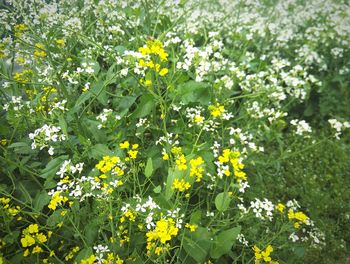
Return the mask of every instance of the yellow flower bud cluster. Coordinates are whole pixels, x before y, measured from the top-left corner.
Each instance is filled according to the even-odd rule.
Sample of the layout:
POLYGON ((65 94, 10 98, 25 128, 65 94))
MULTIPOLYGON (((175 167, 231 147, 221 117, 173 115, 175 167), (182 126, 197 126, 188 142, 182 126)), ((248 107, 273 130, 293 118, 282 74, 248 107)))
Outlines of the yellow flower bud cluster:
POLYGON ((174 237, 176 237, 178 233, 179 229, 175 226, 175 222, 173 218, 163 218, 158 221, 157 221, 155 229, 150 231, 146 233, 147 241, 147 254, 150 255, 153 250, 156 255, 159 255, 165 251, 167 246, 169 246, 168 242, 174 237), (160 243, 162 245, 159 245, 159 241, 160 243))
POLYGON ((29 28, 24 24, 18 24, 14 26, 14 33, 15 37, 21 37, 24 31, 25 31, 29 28))
POLYGON ((20 241, 23 248, 27 248, 26 249, 23 254, 25 257, 29 255, 31 250, 32 255, 33 254, 37 254, 43 252, 43 250, 41 246, 39 246, 47 241, 47 237, 44 233, 40 232, 39 233, 39 228, 38 224, 30 224, 29 226, 22 231, 22 237, 20 241))
MULTIPOLYGON (((163 77, 168 74, 169 70, 165 67, 162 67, 160 63, 168 60, 168 54, 165 50, 162 43, 158 40, 148 40, 146 44, 142 47, 141 47, 137 50, 142 54, 143 58, 138 61, 138 66, 144 69, 151 69, 155 71, 159 76, 163 77)), ((148 79, 143 80, 143 78, 140 82, 140 83, 146 86, 148 86, 152 85, 152 80, 148 79)))
POLYGON ((42 43, 37 43, 36 45, 35 43, 36 50, 34 52, 34 56, 37 57, 46 57, 47 55, 48 54, 44 51, 45 47, 42 43))
POLYGON ((68 198, 63 196, 61 196, 61 192, 55 192, 52 197, 48 206, 48 208, 49 208, 55 211, 56 210, 58 205, 64 205, 68 200, 68 198))
POLYGON ((129 151, 127 151, 128 156, 125 159, 125 161, 134 160, 137 158, 138 150, 137 150, 139 146, 138 144, 130 144, 129 141, 124 141, 124 142, 119 144, 119 146, 121 149, 125 149, 129 151))
POLYGON ((30 82, 31 77, 33 73, 33 71, 29 69, 25 69, 27 70, 24 70, 20 72, 15 73, 14 78, 15 81, 21 83, 26 83, 30 82))
POLYGON ((210 112, 211 116, 213 116, 215 118, 222 117, 222 116, 225 112, 225 110, 224 106, 219 104, 218 102, 216 105, 210 105, 208 108, 208 109, 210 112))
POLYGON ((295 220, 294 227, 297 229, 299 229, 301 225, 305 224, 308 225, 309 223, 309 217, 305 214, 302 212, 295 212, 294 210, 290 209, 289 208, 288 214, 288 218, 291 220, 295 220))
POLYGON ((273 247, 270 245, 267 246, 265 250, 262 250, 255 245, 254 244, 253 251, 254 249, 255 258, 255 262, 256 264, 260 264, 262 260, 265 263, 278 264, 278 261, 274 261, 270 256, 270 255, 273 251, 273 247))
MULTIPOLYGON (((240 152, 238 151, 233 151, 229 149, 224 149, 222 155, 218 157, 219 164, 223 165, 227 165, 231 164, 233 168, 233 173, 235 177, 236 177, 238 181, 245 180, 247 180, 246 172, 242 171, 245 165, 240 161, 240 152)), ((231 175, 231 170, 230 172, 229 167, 225 166, 228 168, 223 171, 224 175, 229 176, 231 175)))
POLYGON ((187 190, 191 187, 190 183, 185 181, 184 179, 178 180, 180 179, 176 179, 173 181, 172 188, 172 189, 177 190, 180 192, 183 192, 187 190))
MULTIPOLYGON (((12 206, 10 205, 11 199, 9 198, 1 197, 0 200, 0 205, 5 211, 8 216, 13 217, 14 217, 19 214, 21 208, 19 207, 21 206, 12 206)), ((18 217, 17 220, 21 220, 22 217, 18 217)))

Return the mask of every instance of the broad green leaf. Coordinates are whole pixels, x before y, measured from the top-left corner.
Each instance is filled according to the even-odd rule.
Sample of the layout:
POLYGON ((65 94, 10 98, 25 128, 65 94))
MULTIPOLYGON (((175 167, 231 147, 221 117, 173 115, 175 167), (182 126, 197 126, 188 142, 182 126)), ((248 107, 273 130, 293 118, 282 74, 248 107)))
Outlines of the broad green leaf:
POLYGON ((90 91, 93 95, 102 105, 106 106, 108 103, 108 97, 106 91, 106 86, 105 82, 101 79, 94 83, 91 88, 90 91))
POLYGON ((120 55, 124 54, 125 50, 127 50, 126 47, 122 46, 118 45, 120 46, 117 46, 114 48, 116 52, 117 51, 120 55))
POLYGON ((155 101, 152 95, 146 94, 142 96, 140 103, 139 103, 137 108, 133 114, 132 113, 132 118, 141 118, 146 116, 149 115, 154 108, 155 106, 155 101))
POLYGON ((132 96, 124 96, 121 98, 117 98, 114 100, 113 101, 113 106, 114 106, 117 113, 121 116, 123 116, 128 113, 129 109, 134 103, 137 98, 138 97, 132 96))
POLYGON ((93 245, 95 242, 97 238, 100 224, 98 222, 99 219, 88 223, 85 227, 85 236, 86 241, 89 245, 93 245))
POLYGON ((207 83, 191 81, 189 81, 185 83, 178 86, 176 90, 176 93, 179 97, 182 103, 187 104, 193 102, 199 102, 205 105, 207 105, 210 101, 210 92, 209 87, 207 83))
POLYGON ((80 110, 81 106, 94 95, 89 91, 85 92, 83 92, 78 98, 76 101, 74 108, 72 110, 73 113, 79 110, 80 110))
POLYGON ((212 258, 217 259, 226 254, 230 251, 232 247, 235 243, 238 236, 241 230, 241 229, 242 228, 239 226, 232 228, 221 232, 217 235, 215 239, 214 238, 215 243, 212 248, 210 254, 212 258))
POLYGON ((159 193, 160 193, 162 189, 160 185, 156 186, 153 190, 153 192, 158 194, 159 193))
POLYGON ((34 150, 32 150, 31 146, 27 145, 29 144, 25 142, 17 142, 8 146, 8 148, 13 148, 15 153, 20 154, 29 154, 34 152, 34 150))
POLYGON ((101 159, 102 157, 107 155, 112 156, 115 154, 104 144, 97 144, 93 146, 90 151, 90 157, 91 157, 97 160, 101 159))
POLYGON ((148 178, 152 175, 153 171, 153 165, 152 158, 148 158, 147 163, 145 169, 145 176, 148 178))
POLYGON ((67 123, 63 115, 60 115, 58 119, 59 121, 59 125, 62 130, 62 132, 66 135, 64 136, 68 136, 67 127, 67 123))
POLYGON ((215 199, 215 205, 217 209, 217 210, 222 211, 222 212, 227 210, 229 206, 231 200, 227 192, 222 192, 217 195, 215 199))
POLYGON ((50 202, 51 197, 48 195, 46 191, 41 191, 39 194, 38 192, 34 199, 33 204, 34 209, 38 211, 41 211, 44 207, 46 205, 50 202))
POLYGON ((210 248, 212 244, 211 239, 211 235, 207 229, 202 227, 198 227, 196 231, 192 233, 190 232, 185 232, 188 234, 184 236, 183 244, 183 248, 187 253, 189 255, 199 263, 203 262, 207 256, 210 248))
POLYGON ((55 227, 57 224, 61 222, 63 218, 62 218, 61 214, 63 210, 61 209, 57 209, 59 210, 54 211, 49 217, 46 222, 46 224, 50 227, 55 227))
POLYGON ((193 212, 190 217, 190 222, 193 223, 198 224, 200 222, 202 214, 202 211, 201 210, 197 210, 193 212))

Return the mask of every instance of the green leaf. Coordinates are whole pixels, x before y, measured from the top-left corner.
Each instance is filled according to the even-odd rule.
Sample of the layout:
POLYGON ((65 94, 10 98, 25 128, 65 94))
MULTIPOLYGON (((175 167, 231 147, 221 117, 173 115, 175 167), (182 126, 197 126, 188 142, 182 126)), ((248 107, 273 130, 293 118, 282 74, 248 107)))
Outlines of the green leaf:
POLYGON ((89 222, 85 227, 85 237, 86 241, 89 245, 93 245, 95 242, 98 235, 98 232, 100 224, 99 224, 98 220, 94 220, 96 221, 89 222))
POLYGON ((65 120, 63 115, 60 115, 58 119, 59 121, 59 126, 61 127, 62 131, 65 135, 66 136, 68 136, 67 129, 67 124, 66 120, 65 120))
POLYGON ((200 227, 198 227, 196 231, 192 233, 188 232, 186 232, 187 234, 184 238, 183 243, 183 247, 187 254, 197 261, 197 263, 202 263, 206 258, 208 254, 210 248, 212 244, 211 239, 211 235, 206 228, 200 227))
POLYGON ((96 83, 92 84, 92 87, 89 92, 91 92, 98 101, 99 102, 103 105, 106 106, 108 103, 108 97, 106 91, 106 85, 104 81, 103 81, 101 77, 96 83))
POLYGON ((207 83, 200 82, 196 82, 191 80, 183 84, 178 86, 176 90, 177 94, 183 104, 188 104, 192 102, 199 102, 205 105, 209 104, 210 100, 210 92, 209 87, 207 83))
POLYGON ((238 226, 233 228, 220 232, 216 238, 217 239, 214 239, 215 243, 212 248, 210 254, 212 258, 217 259, 226 254, 230 251, 232 247, 235 243, 238 236, 241 230, 241 226, 238 226))
POLYGON ((140 103, 139 103, 137 108, 131 117, 134 118, 141 118, 146 116, 149 115, 154 108, 155 106, 155 102, 153 96, 148 94, 146 94, 142 96, 140 103))
POLYGON ((127 50, 126 47, 122 46, 118 45, 120 46, 116 46, 115 48, 115 52, 116 50, 120 55, 124 54, 125 50, 127 50))
POLYGON ((62 221, 62 217, 61 214, 63 210, 59 209, 55 211, 49 216, 49 217, 46 222, 46 224, 50 227, 54 227, 59 223, 62 221))
POLYGON ((194 224, 198 224, 200 222, 202 214, 202 211, 201 210, 197 210, 193 212, 190 217, 190 221, 193 225, 194 222, 194 224))
POLYGON ((89 91, 82 93, 76 101, 75 105, 71 112, 73 112, 73 113, 79 110, 81 107, 85 102, 86 101, 92 97, 92 93, 89 91))
POLYGON ((153 165, 152 158, 148 158, 147 163, 145 169, 145 175, 147 178, 151 177, 151 176, 153 172, 153 165))
POLYGON ((41 211, 44 207, 46 205, 49 203, 51 198, 50 197, 47 193, 46 191, 42 191, 36 195, 33 202, 33 206, 36 211, 41 211))
POLYGON ((101 159, 102 157, 107 155, 112 156, 115 154, 104 144, 97 144, 93 146, 90 151, 90 157, 91 157, 97 160, 101 159))
POLYGON ((129 109, 134 103, 137 98, 138 97, 132 96, 124 96, 120 98, 115 98, 114 102, 113 100, 113 105, 115 108, 117 113, 121 116, 123 116, 128 113, 129 109))
POLYGON ((227 192, 222 192, 217 195, 215 199, 215 205, 217 209, 218 210, 222 212, 227 210, 229 206, 231 200, 227 192))
POLYGON ((34 150, 32 150, 31 146, 27 145, 29 144, 25 142, 17 142, 8 146, 8 148, 13 148, 15 153, 20 154, 29 154, 34 152, 34 150))
POLYGON ((79 264, 83 258, 84 259, 85 259, 89 257, 93 254, 93 252, 91 248, 85 248, 80 251, 79 252, 75 258, 75 262, 76 260, 79 264))
POLYGON ((158 194, 159 193, 160 193, 162 188, 161 187, 159 184, 158 186, 153 189, 153 192, 158 194))

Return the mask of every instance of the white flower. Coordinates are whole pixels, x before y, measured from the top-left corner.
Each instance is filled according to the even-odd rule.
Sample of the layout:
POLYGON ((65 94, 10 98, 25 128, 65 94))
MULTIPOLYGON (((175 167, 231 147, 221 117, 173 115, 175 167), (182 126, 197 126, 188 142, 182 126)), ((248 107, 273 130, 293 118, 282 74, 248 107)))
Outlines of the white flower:
POLYGON ((53 154, 54 156, 54 149, 51 145, 48 151, 48 154, 52 156, 53 154))

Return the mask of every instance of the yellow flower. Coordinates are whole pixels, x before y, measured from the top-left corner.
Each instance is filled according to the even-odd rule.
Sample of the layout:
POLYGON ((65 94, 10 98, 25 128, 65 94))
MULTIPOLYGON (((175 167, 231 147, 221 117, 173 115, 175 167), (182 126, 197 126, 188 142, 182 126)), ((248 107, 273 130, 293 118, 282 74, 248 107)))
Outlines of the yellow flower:
POLYGON ((43 249, 39 246, 38 245, 34 247, 32 253, 33 254, 39 253, 43 252, 43 249))
POLYGON ((151 242, 157 240, 158 241, 162 244, 165 244, 178 234, 179 229, 175 226, 175 222, 172 218, 164 219, 163 218, 158 221, 157 221, 155 229, 150 231, 146 233, 147 239, 147 249, 149 250, 153 247, 154 243, 151 242))
POLYGON ((279 263, 274 261, 273 261, 270 255, 273 251, 273 247, 270 245, 268 245, 264 251, 263 251, 255 245, 254 244, 253 251, 254 249, 255 259, 256 263, 260 263, 261 258, 262 259, 267 263, 279 263))
POLYGON ((125 217, 129 219, 129 221, 134 222, 135 222, 136 218, 136 213, 134 213, 130 210, 129 210, 125 212, 124 215, 125 217))
POLYGON ((196 115, 194 119, 194 122, 197 123, 201 123, 204 119, 204 117, 199 115, 196 115))
POLYGON ((171 149, 171 153, 175 154, 173 155, 178 155, 182 152, 182 148, 180 147, 174 147, 171 149))
POLYGON ((34 56, 39 57, 43 57, 47 56, 47 54, 44 50, 45 46, 43 44, 39 43, 38 43, 34 46, 37 48, 34 53, 34 56))
POLYGON ((22 247, 29 247, 35 244, 35 240, 32 236, 28 235, 25 235, 22 239, 21 237, 21 241, 22 247))
POLYGON ((302 212, 295 212, 291 209, 289 209, 288 214, 288 218, 292 220, 294 219, 298 222, 294 223, 294 226, 297 230, 303 224, 308 224, 309 217, 305 214, 302 212))
POLYGON ((185 170, 187 169, 186 160, 185 156, 182 154, 176 161, 177 166, 180 171, 185 170))
POLYGON ((195 159, 191 159, 190 162, 191 167, 190 172, 190 176, 195 176, 196 178, 196 182, 200 182, 203 176, 203 174, 204 170, 202 166, 204 163, 204 161, 202 157, 199 157, 195 159))
POLYGON ((144 85, 148 86, 152 85, 152 81, 150 80, 145 80, 144 83, 144 85))
POLYGON ((130 145, 131 144, 127 141, 123 141, 125 142, 119 144, 120 148, 123 149, 128 149, 130 145))
POLYGON ((168 69, 166 68, 162 68, 159 73, 160 76, 164 76, 168 73, 168 69))
POLYGON ((129 149, 128 154, 131 159, 136 159, 138 151, 136 150, 130 150, 129 149))
POLYGON ((29 234, 38 233, 39 231, 39 226, 36 224, 31 224, 27 229, 29 233, 29 234))
POLYGON ((52 197, 50 202, 48 206, 48 208, 53 209, 51 210, 55 210, 57 209, 57 205, 62 205, 68 201, 68 198, 66 197, 61 196, 60 193, 61 192, 56 192, 52 197))
POLYGON ((220 117, 224 114, 225 110, 224 106, 219 104, 218 102, 215 107, 215 105, 210 105, 208 108, 210 112, 211 115, 215 118, 220 117))
POLYGON ((166 153, 164 153, 162 158, 164 159, 162 160, 169 160, 169 155, 166 153))
POLYGON ((1 197, 0 199, 0 203, 2 203, 4 205, 8 204, 11 200, 10 199, 10 198, 1 197))
POLYGON ((163 248, 161 247, 156 247, 155 252, 155 254, 159 256, 163 251, 163 248))
POLYGON ((256 245, 254 245, 253 250, 254 250, 255 258, 256 260, 260 260, 262 258, 261 251, 256 245))
POLYGON ((56 44, 62 47, 65 45, 65 41, 62 37, 61 39, 57 39, 56 42, 56 44))
POLYGON ((36 236, 36 239, 41 243, 43 243, 47 241, 47 237, 42 233, 38 233, 36 236))
POLYGON ((80 263, 81 264, 93 264, 95 262, 96 258, 94 255, 91 255, 90 257, 86 259, 82 259, 80 263))
POLYGON ((198 227, 198 226, 194 224, 190 224, 188 223, 184 226, 189 229, 190 229, 190 232, 195 232, 198 227))
POLYGON ((176 179, 173 182, 172 187, 174 190, 178 190, 178 191, 182 192, 189 189, 191 186, 189 182, 187 182, 183 179, 180 180, 176 179))
POLYGON ((30 253, 29 249, 26 249, 23 254, 24 257, 27 257, 30 253))
POLYGON ((285 205, 281 204, 283 203, 278 203, 276 207, 276 208, 279 212, 283 213, 285 209, 285 205))
POLYGON ((133 150, 138 149, 139 145, 140 144, 133 144, 132 147, 133 150))
POLYGON ((17 37, 21 37, 23 32, 27 30, 29 28, 24 24, 18 24, 14 26, 14 35, 17 37))

